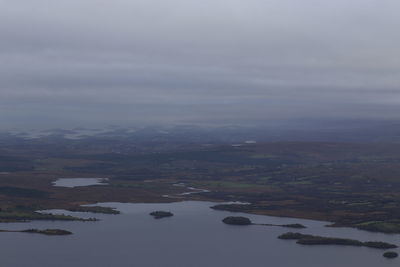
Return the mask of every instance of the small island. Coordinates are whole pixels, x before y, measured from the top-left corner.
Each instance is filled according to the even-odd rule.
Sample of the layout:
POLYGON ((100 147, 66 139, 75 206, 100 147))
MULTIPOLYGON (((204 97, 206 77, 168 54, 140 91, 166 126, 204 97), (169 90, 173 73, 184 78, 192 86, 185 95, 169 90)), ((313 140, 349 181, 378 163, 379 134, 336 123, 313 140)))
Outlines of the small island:
POLYGON ((66 230, 58 229, 47 229, 43 230, 35 229, 28 229, 26 230, 0 230, 0 232, 14 232, 27 233, 31 233, 49 235, 70 235, 73 233, 71 232, 66 230))
POLYGON ((168 211, 153 211, 155 212, 151 212, 150 215, 154 217, 155 219, 159 219, 163 218, 170 217, 174 216, 174 214, 168 211))
POLYGON ((396 258, 398 257, 398 253, 391 251, 387 252, 386 251, 383 255, 383 257, 393 259, 391 258, 396 258))
POLYGON ((234 216, 231 216, 227 217, 222 220, 225 224, 234 225, 251 225, 252 223, 250 219, 246 217, 234 216))
POLYGON ((278 236, 279 239, 288 240, 297 240, 296 244, 307 245, 340 245, 351 246, 366 247, 380 249, 388 249, 397 248, 397 245, 392 244, 384 242, 376 241, 360 242, 362 241, 352 239, 342 238, 329 237, 317 236, 306 234, 289 232, 278 236))

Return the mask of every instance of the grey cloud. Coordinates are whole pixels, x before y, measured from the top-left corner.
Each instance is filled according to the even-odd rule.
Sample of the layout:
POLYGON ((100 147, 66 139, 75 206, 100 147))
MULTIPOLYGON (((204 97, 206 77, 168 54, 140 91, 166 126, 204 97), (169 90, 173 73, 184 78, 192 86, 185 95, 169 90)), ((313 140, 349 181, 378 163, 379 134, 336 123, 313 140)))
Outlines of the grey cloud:
POLYGON ((396 118, 397 105, 400 100, 400 62, 397 58, 400 51, 400 37, 397 33, 399 2, 387 0, 380 1, 366 0, 340 1, 292 0, 207 0, 203 1, 179 0, 164 1, 158 0, 84 0, 54 1, 2 0, 0 4, 0 108, 3 112, 0 123, 9 123, 28 120, 52 123, 59 118, 72 123, 85 121, 128 122, 226 122, 239 123, 285 119, 337 117, 344 118, 396 118))

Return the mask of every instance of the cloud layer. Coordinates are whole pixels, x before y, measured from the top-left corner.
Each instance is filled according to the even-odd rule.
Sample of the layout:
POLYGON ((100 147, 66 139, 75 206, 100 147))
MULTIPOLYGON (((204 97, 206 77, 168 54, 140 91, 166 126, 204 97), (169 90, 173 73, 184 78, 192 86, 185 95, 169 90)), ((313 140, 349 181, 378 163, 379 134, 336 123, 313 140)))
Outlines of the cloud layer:
POLYGON ((78 124, 95 122, 114 123, 265 123, 271 120, 338 118, 371 118, 398 119, 400 98, 400 37, 398 33, 400 2, 393 0, 318 1, 314 0, 206 0, 202 1, 182 0, 58 0, 0 0, 0 124, 50 124, 59 123, 78 124))

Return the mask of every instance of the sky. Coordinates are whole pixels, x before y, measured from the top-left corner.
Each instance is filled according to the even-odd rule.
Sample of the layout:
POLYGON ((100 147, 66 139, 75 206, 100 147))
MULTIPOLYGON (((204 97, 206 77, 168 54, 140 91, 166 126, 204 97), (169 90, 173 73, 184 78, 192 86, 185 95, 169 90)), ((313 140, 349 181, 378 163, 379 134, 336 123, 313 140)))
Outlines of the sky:
POLYGON ((396 0, 205 0, 199 1, 187 0, 0 0, 0 126, 38 125, 49 126, 107 124, 174 124, 178 123, 201 124, 262 124, 270 121, 322 119, 399 119, 400 115, 400 15, 400 1, 396 0))

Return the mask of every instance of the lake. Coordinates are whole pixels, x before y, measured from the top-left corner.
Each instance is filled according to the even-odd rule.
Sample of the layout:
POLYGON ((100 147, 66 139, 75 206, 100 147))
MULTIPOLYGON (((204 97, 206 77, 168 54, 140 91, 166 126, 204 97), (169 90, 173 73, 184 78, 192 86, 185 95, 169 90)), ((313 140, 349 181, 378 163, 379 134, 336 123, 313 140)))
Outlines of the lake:
POLYGON ((60 187, 70 187, 70 188, 83 186, 98 185, 105 185, 108 180, 108 178, 60 178, 53 182, 54 187, 55 186, 60 187))
POLYGON ((51 212, 71 214, 86 217, 95 217, 102 220, 97 222, 42 222, 18 223, 0 223, 0 229, 59 228, 71 231, 75 234, 68 236, 50 236, 22 233, 0 233, 1 255, 1 266, 13 267, 38 266, 43 267, 90 266, 109 267, 113 266, 164 267, 249 266, 294 267, 355 267, 398 266, 399 259, 389 260, 382 257, 383 250, 360 247, 328 246, 301 246, 292 241, 276 239, 279 234, 290 231, 295 231, 319 235, 352 238, 363 241, 376 240, 400 244, 399 235, 390 235, 378 233, 371 233, 348 228, 324 228, 326 222, 243 214, 209 209, 214 203, 207 202, 187 201, 177 203, 157 204, 102 203, 102 206, 114 207, 121 211, 122 215, 112 215, 71 212, 56 210, 51 212), (239 226, 225 225, 220 221, 231 214, 247 216, 255 223, 270 223, 277 224, 302 223, 309 228, 300 230, 287 228, 260 226, 239 226), (148 214, 156 210, 172 211, 176 216, 156 220, 148 214))

